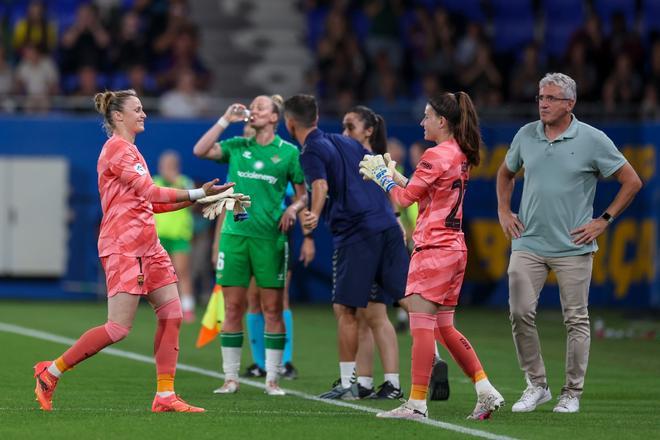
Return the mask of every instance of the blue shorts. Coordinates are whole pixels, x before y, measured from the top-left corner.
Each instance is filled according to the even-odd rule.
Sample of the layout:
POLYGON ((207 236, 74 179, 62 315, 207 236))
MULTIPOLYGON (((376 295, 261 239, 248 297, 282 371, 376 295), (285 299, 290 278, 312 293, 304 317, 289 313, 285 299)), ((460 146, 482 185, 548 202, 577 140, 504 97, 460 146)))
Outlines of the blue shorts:
POLYGON ((387 305, 391 305, 397 302, 397 300, 393 298, 386 294, 382 288, 377 284, 372 284, 372 286, 368 301, 369 302, 381 303, 387 305))
POLYGON ((381 302, 387 304, 403 299, 405 292, 409 262, 409 258, 401 230, 398 225, 382 232, 372 235, 361 241, 335 249, 333 256, 333 281, 332 302, 351 307, 366 307, 369 301, 381 302), (374 285, 379 288, 374 290, 374 285))

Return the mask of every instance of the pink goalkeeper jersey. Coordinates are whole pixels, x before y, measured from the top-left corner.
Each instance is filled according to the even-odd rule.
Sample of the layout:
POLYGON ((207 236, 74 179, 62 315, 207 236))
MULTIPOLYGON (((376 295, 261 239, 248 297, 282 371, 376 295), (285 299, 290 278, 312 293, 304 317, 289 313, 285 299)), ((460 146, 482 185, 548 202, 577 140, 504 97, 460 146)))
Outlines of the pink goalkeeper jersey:
POLYGON ((441 248, 466 251, 466 247, 463 233, 461 229, 463 210, 463 199, 469 175, 469 165, 466 157, 455 140, 451 139, 425 151, 420 160, 413 175, 406 188, 394 187, 390 192, 395 202, 405 208, 415 202, 419 203, 419 214, 414 232, 412 237, 416 248, 441 248))
POLYGON ((161 246, 156 233, 153 213, 165 211, 172 207, 176 199, 176 190, 156 186, 153 182, 144 159, 135 145, 118 136, 112 136, 104 145, 97 162, 98 184, 103 214, 98 242, 99 257, 115 254, 138 257, 155 255, 161 246))

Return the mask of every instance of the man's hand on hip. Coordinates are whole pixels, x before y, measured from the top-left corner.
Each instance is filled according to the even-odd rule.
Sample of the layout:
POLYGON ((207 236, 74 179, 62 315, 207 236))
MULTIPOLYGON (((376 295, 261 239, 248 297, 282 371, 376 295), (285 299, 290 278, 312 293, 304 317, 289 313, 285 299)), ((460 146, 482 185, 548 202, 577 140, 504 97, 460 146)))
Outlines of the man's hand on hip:
POLYGON ((587 244, 593 241, 604 232, 609 223, 605 220, 601 218, 597 218, 592 220, 588 223, 577 228, 570 232, 573 239, 573 243, 577 245, 587 244))
POLYGON ((498 216, 500 224, 506 237, 510 239, 514 239, 520 238, 525 228, 521 221, 519 220, 517 215, 510 211, 506 212, 498 212, 498 216))

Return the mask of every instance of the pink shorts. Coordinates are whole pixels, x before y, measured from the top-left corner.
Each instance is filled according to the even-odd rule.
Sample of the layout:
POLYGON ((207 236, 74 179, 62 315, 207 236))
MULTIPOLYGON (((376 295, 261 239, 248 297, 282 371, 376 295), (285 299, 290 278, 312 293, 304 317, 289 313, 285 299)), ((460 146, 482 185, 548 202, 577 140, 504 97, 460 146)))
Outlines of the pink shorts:
POLYGON ((178 281, 174 268, 166 251, 162 248, 156 255, 142 257, 126 256, 119 254, 112 254, 101 258, 102 265, 106 276, 107 294, 109 298, 120 292, 124 292, 137 295, 145 295, 159 288, 178 281))
POLYGON ((406 296, 413 294, 419 294, 424 298, 440 305, 453 306, 457 305, 464 276, 467 262, 467 252, 440 248, 432 248, 415 251, 412 255, 409 268, 406 290, 406 296))

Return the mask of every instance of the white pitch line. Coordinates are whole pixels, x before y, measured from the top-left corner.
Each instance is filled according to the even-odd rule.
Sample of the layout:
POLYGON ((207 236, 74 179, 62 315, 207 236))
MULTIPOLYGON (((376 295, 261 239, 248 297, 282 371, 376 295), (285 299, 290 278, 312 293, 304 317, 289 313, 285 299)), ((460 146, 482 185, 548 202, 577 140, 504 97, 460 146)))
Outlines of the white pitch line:
MULTIPOLYGON (((0 322, 0 331, 26 336, 66 345, 71 345, 77 340, 46 332, 7 323, 0 322)), ((425 420, 412 420, 415 422, 485 439, 494 440, 516 440, 515 438, 496 434, 436 420, 427 419, 425 420)), ((383 410, 337 400, 321 399, 313 395, 295 390, 285 389, 286 394, 312 401, 374 414, 383 410)), ((155 364, 153 357, 110 347, 103 349, 102 353, 149 364, 155 364)), ((177 363, 177 370, 190 372, 213 378, 224 379, 224 375, 218 372, 180 363, 177 363)), ((266 388, 262 382, 241 378, 240 383, 261 389, 266 388)))
MULTIPOLYGON (((224 409, 222 414, 253 415, 264 415, 262 416, 275 415, 310 416, 335 417, 338 415, 355 415, 355 411, 337 411, 329 412, 317 410, 313 411, 287 410, 248 410, 224 409)), ((59 413, 68 412, 82 412, 105 413, 109 412, 124 413, 144 413, 146 409, 132 408, 110 408, 96 407, 92 408, 76 407, 70 407, 66 408, 56 408, 52 410, 59 413)), ((0 412, 35 412, 35 405, 28 407, 0 407, 0 412)))

